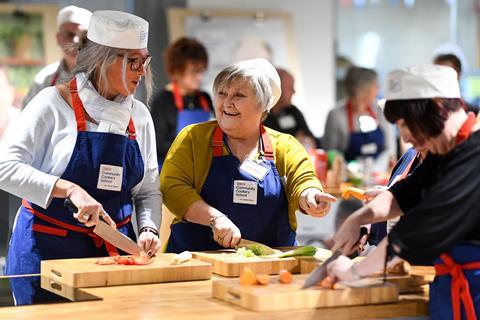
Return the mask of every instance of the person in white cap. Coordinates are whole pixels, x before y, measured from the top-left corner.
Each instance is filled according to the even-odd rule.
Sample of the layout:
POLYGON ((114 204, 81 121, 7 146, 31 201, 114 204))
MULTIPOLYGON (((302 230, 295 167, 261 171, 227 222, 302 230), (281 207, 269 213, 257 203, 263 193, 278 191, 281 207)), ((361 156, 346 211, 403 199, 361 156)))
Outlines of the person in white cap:
POLYGON ((235 247, 241 238, 260 242, 270 246, 296 246, 296 223, 295 212, 299 209, 308 214, 319 217, 326 214, 335 198, 323 192, 321 184, 315 175, 313 166, 306 151, 294 137, 266 128, 261 124, 270 110, 277 102, 281 94, 280 78, 274 67, 265 59, 254 59, 243 61, 225 68, 216 76, 213 87, 216 120, 188 126, 180 132, 168 152, 161 173, 161 189, 166 207, 177 217, 171 227, 171 234, 166 248, 166 252, 199 251, 235 247))
POLYGON ((443 65, 399 69, 391 72, 387 77, 385 115, 388 120, 398 126, 402 138, 416 147, 426 148, 429 152, 423 162, 411 175, 395 184, 348 218, 334 237, 335 247, 347 255, 355 245, 361 225, 393 218, 403 215, 401 220, 395 225, 389 234, 367 258, 356 265, 343 255, 328 266, 329 274, 340 280, 353 280, 378 271, 388 262, 393 264, 401 258, 415 264, 435 264, 436 276, 430 287, 430 318, 435 319, 476 319, 480 311, 480 186, 480 127, 473 113, 466 113, 461 103, 456 71, 443 65))
MULTIPOLYGON (((19 120, 22 125, 15 128, 0 154, 0 188, 24 199, 16 218, 7 258, 6 274, 12 275, 40 273, 40 260, 51 259, 92 257, 118 255, 117 249, 96 235, 92 229, 101 219, 131 239, 137 240, 131 218, 135 211, 139 233, 137 244, 146 253, 151 256, 159 249, 158 228, 160 222, 162 200, 160 192, 154 128, 150 113, 145 105, 132 96, 144 75, 147 85, 151 81, 149 69, 150 58, 147 47, 148 33, 148 21, 130 14, 116 11, 98 11, 93 13, 85 39, 81 39, 77 63, 73 72, 75 76, 67 83, 43 89, 24 109, 19 120), (70 210, 63 205, 67 197, 77 210, 70 210)), ((17 304, 26 304, 49 299, 38 287, 38 281, 22 279, 11 283, 17 304)))
POLYGON ((59 12, 57 16, 57 26, 58 30, 56 34, 57 43, 61 50, 63 55, 62 59, 46 66, 35 75, 34 80, 27 94, 22 101, 22 109, 33 99, 33 97, 37 94, 44 88, 68 81, 71 77, 71 72, 75 65, 77 54, 75 46, 78 42, 82 32, 86 31, 91 15, 89 10, 71 5, 63 8, 59 12))

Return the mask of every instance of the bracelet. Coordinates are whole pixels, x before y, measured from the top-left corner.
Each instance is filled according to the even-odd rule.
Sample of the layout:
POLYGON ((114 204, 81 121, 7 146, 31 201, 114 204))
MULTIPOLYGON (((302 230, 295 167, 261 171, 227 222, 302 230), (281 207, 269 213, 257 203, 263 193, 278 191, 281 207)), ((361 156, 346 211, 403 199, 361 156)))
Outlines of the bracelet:
POLYGON ((356 280, 363 278, 358 272, 357 268, 357 264, 353 264, 351 268, 352 272, 352 273, 356 278, 356 280))
POLYGON ((222 214, 215 216, 211 218, 210 217, 209 224, 209 225, 213 231, 215 224, 216 219, 223 217, 227 217, 226 215, 222 214))
POLYGON ((159 235, 158 229, 157 231, 156 229, 149 227, 145 227, 141 228, 139 233, 147 232, 151 232, 152 233, 158 237, 159 235))

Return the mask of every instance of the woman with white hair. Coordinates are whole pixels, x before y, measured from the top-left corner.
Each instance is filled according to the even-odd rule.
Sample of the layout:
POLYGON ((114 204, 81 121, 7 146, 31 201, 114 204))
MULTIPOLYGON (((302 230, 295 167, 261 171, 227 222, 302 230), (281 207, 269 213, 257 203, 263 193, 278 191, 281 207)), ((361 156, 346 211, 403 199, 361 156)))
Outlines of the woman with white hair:
MULTIPOLYGON (((147 107, 132 96, 143 76, 149 83, 148 22, 134 15, 115 11, 97 11, 92 15, 86 37, 81 43, 73 78, 66 84, 45 88, 26 106, 18 121, 24 125, 16 128, 0 154, 0 188, 24 199, 17 215, 8 253, 6 271, 7 275, 36 274, 40 273, 40 261, 50 259, 94 257, 117 254, 116 249, 94 234, 92 228, 101 219, 132 239, 136 238, 131 220, 132 213, 135 208, 139 232, 138 244, 151 256, 159 249, 159 242, 157 229, 160 221, 161 205, 153 123, 147 107), (64 207, 64 199, 68 197, 79 210, 74 214, 64 207)), ((20 279, 11 283, 17 304, 28 304, 46 299, 45 293, 40 290, 38 280, 20 279)))
POLYGON ((171 227, 171 235, 166 248, 166 252, 181 252, 185 250, 210 250, 233 247, 243 238, 274 246, 295 246, 295 230, 296 226, 295 211, 299 209, 304 213, 319 217, 326 214, 335 198, 322 192, 322 187, 315 174, 308 155, 303 147, 294 137, 265 128, 261 123, 280 97, 281 91, 279 75, 273 66, 265 59, 244 60, 226 68, 217 75, 213 85, 216 120, 186 127, 179 134, 168 152, 161 174, 161 190, 164 196, 165 204, 176 217, 171 227))

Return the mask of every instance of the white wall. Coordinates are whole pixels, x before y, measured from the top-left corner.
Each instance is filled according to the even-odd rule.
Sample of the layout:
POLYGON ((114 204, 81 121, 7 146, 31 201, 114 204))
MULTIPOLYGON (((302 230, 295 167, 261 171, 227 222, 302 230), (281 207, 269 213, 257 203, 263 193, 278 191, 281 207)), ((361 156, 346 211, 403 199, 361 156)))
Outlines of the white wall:
POLYGON ((334 64, 335 9, 336 5, 334 0, 253 0, 187 0, 187 7, 197 9, 214 9, 279 11, 290 13, 293 19, 293 27, 295 46, 299 63, 301 78, 297 80, 297 85, 302 87, 303 96, 300 101, 294 100, 303 112, 310 127, 314 134, 319 136, 323 135, 324 125, 328 111, 334 104, 335 99, 334 64))

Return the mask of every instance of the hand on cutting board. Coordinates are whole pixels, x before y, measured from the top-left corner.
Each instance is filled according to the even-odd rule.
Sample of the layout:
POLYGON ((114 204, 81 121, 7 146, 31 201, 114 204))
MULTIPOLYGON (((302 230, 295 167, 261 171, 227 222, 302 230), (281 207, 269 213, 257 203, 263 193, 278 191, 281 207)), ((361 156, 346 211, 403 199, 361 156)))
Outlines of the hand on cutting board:
POLYGON ((78 211, 72 215, 78 220, 78 221, 85 224, 85 226, 90 227, 94 226, 98 223, 100 216, 108 224, 114 228, 116 228, 115 222, 111 218, 108 214, 104 212, 102 205, 89 195, 85 190, 78 186, 76 186, 68 195, 68 197, 71 201, 78 209, 78 211))
POLYGON ((150 257, 152 257, 160 248, 161 244, 159 239, 158 236, 151 232, 150 232, 145 231, 140 233, 139 237, 137 242, 140 247, 142 247, 144 252, 150 257))
POLYGON ((213 232, 213 236, 214 240, 221 246, 228 248, 233 248, 237 245, 241 238, 241 233, 238 227, 226 216, 222 216, 215 219, 212 230, 213 232))
MULTIPOLYGON (((360 232, 361 225, 359 224, 354 216, 349 216, 343 223, 334 235, 333 239, 334 245, 333 243, 332 251, 340 250, 344 255, 349 255, 356 251, 358 247, 359 242, 360 232)), ((361 242, 364 239, 360 239, 361 242)))
POLYGON ((321 217, 327 214, 331 207, 331 203, 335 202, 336 198, 329 194, 321 192, 318 188, 308 188, 301 193, 299 200, 299 205, 302 210, 309 215, 316 217, 321 217))
POLYGON ((352 260, 347 257, 342 255, 335 260, 328 264, 327 269, 328 275, 335 279, 335 282, 340 281, 349 281, 356 280, 360 277, 353 272, 353 268, 352 268, 354 264, 352 260))

